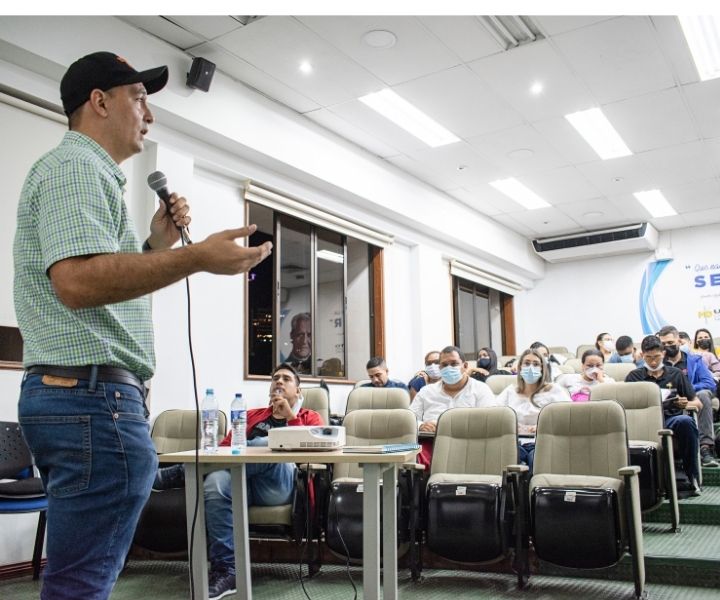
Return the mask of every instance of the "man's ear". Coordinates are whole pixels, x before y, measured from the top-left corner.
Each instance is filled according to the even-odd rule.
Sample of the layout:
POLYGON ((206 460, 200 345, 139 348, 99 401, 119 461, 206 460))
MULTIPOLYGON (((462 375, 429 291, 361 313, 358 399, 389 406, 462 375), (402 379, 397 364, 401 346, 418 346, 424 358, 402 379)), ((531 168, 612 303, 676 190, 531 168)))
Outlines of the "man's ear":
POLYGON ((106 117, 108 113, 107 104, 107 100, 108 94, 100 89, 94 89, 91 93, 88 102, 92 111, 102 117, 106 117))

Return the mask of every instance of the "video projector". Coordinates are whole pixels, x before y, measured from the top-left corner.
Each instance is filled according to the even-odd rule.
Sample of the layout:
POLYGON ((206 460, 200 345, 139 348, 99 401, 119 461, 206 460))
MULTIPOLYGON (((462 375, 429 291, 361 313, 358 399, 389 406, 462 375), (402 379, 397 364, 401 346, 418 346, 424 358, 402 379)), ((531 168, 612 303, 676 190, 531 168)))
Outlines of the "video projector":
POLYGON ((346 441, 345 428, 341 426, 292 426, 288 427, 278 427, 268 430, 268 445, 271 450, 294 451, 330 451, 340 449, 344 446, 346 441))

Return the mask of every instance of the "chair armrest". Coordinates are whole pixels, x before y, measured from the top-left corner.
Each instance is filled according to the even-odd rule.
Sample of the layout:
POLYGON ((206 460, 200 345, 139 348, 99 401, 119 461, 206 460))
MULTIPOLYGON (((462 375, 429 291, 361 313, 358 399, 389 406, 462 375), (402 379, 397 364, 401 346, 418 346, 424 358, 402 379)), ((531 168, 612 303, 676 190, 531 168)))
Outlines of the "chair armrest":
POLYGON ((424 471, 426 468, 426 466, 421 464, 415 463, 403 463, 401 466, 402 469, 405 469, 415 471, 424 471))
POLYGON ((668 429, 661 429, 659 430, 658 431, 658 436, 662 437, 664 436, 671 437, 673 434, 672 430, 668 429))
POLYGON ((298 463, 298 468, 303 471, 307 471, 309 465, 309 471, 325 471, 329 468, 326 464, 310 463, 308 466, 308 463, 298 463))
POLYGON ((508 465, 507 468, 508 472, 513 473, 525 473, 529 472, 529 468, 528 465, 520 464, 516 464, 512 465, 508 465))
POLYGON ((633 465, 621 468, 617 472, 622 477, 628 477, 637 476, 641 472, 641 468, 636 465, 633 465))

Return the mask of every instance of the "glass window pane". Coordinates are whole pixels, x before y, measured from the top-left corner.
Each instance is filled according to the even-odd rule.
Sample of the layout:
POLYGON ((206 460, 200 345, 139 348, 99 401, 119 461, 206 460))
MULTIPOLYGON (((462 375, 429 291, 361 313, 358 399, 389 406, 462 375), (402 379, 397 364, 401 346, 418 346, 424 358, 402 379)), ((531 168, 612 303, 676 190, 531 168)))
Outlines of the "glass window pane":
POLYGON ((317 228, 317 248, 316 252, 317 264, 316 328, 315 345, 318 368, 318 375, 328 377, 344 377, 346 373, 345 364, 345 326, 344 303, 344 266, 345 260, 342 235, 317 228))
POLYGON ((476 291, 474 298, 475 328, 475 353, 481 347, 490 347, 490 323, 489 302, 488 298, 476 291))
POLYGON ((474 335, 473 292, 461 286, 458 287, 457 301, 458 305, 457 309, 458 331, 458 344, 463 353, 468 357, 473 358, 476 352, 474 335))
MULTIPOLYGON (((248 373, 256 375, 270 375, 273 368, 273 304, 274 294, 273 263, 272 259, 267 259, 259 264, 248 273, 248 308, 247 312, 248 352, 248 373)), ((258 227, 256 231, 249 239, 249 246, 256 246, 268 241, 274 242, 273 210, 249 202, 249 223, 255 223, 258 227)))
POLYGON ((365 366, 368 359, 371 355, 371 297, 370 248, 367 243, 351 238, 347 238, 347 304, 346 308, 347 320, 346 326, 347 356, 346 376, 350 379, 358 380, 367 378, 365 366))
POLYGON ((280 250, 279 254, 280 266, 280 291, 278 349, 278 363, 287 362, 291 364, 302 374, 312 374, 312 327, 311 304, 311 225, 284 215, 280 215, 280 250))

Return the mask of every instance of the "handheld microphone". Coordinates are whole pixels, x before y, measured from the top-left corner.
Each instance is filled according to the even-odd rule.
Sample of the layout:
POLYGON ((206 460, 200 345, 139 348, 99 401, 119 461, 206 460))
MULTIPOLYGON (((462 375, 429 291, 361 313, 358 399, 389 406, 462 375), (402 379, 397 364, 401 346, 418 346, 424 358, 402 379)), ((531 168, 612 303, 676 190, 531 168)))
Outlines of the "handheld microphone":
MULTIPOLYGON (((170 206, 169 202, 170 194, 167 188, 167 179, 164 173, 160 171, 156 171, 147 176, 147 184, 165 203, 169 214, 170 211, 170 206)), ((181 226, 176 227, 180 231, 182 239, 185 244, 192 244, 187 227, 181 226)))

